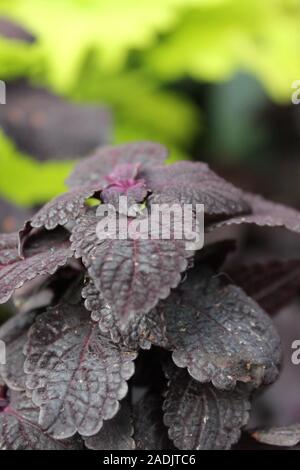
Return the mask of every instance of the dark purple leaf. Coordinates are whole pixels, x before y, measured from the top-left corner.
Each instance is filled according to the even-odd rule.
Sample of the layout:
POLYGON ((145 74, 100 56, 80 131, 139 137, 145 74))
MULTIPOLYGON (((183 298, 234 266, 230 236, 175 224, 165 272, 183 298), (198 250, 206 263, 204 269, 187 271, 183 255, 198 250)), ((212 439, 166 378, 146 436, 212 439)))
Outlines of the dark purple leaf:
MULTIPOLYGON (((34 228, 44 227, 49 230, 55 229, 58 225, 62 226, 75 221, 81 214, 84 210, 85 202, 88 198, 95 196, 101 188, 89 185, 91 186, 84 186, 80 188, 76 188, 53 199, 38 211, 30 220, 29 225, 34 228)), ((30 231, 25 229, 25 232, 30 231)))
POLYGON ((220 389, 231 388, 238 382, 250 382, 257 387, 262 383, 270 383, 276 379, 281 356, 280 340, 271 320, 252 299, 248 297, 240 288, 232 285, 223 286, 217 276, 213 276, 205 269, 196 268, 189 273, 185 282, 164 301, 160 302, 156 308, 151 314, 153 322, 156 318, 156 324, 148 338, 153 344, 173 351, 173 360, 178 367, 187 368, 192 377, 201 382, 211 382, 220 389))
MULTIPOLYGON (((102 294, 105 302, 113 306, 116 315, 125 319, 132 315, 146 313, 152 309, 161 298, 165 298, 170 294, 170 289, 176 287, 181 279, 181 274, 187 267, 187 259, 193 255, 192 251, 186 249, 184 240, 146 239, 110 239, 102 240, 98 238, 96 231, 97 225, 101 220, 92 210, 78 221, 71 236, 72 246, 76 253, 76 257, 81 258, 97 288, 102 294)), ((141 229, 141 235, 145 234, 141 229)))
POLYGON ((82 295, 85 300, 85 306, 91 313, 92 320, 98 322, 100 330, 104 335, 108 335, 114 343, 121 343, 129 347, 130 349, 135 350, 141 347, 144 349, 150 349, 151 343, 146 339, 151 330, 151 317, 148 321, 147 315, 136 316, 130 319, 127 323, 123 324, 119 317, 115 313, 113 309, 104 300, 102 295, 91 280, 90 279, 82 291, 82 295))
POLYGON ((295 446, 300 443, 300 423, 287 426, 274 427, 263 429, 256 430, 256 431, 251 433, 252 437, 256 439, 258 442, 270 445, 276 446, 287 447, 291 447, 295 446))
POLYGON ((128 208, 137 203, 141 203, 147 196, 147 189, 143 180, 137 178, 138 171, 140 166, 139 164, 118 164, 110 174, 106 177, 107 183, 107 187, 101 192, 101 199, 104 203, 113 205, 118 208, 119 206, 119 200, 120 196, 126 196, 128 208))
POLYGON ((27 357, 25 364, 25 371, 28 375, 27 382, 28 389, 33 391, 32 396, 34 403, 41 408, 39 420, 40 425, 56 438, 67 438, 78 432, 86 437, 96 434, 101 428, 104 420, 112 419, 118 411, 119 402, 127 393, 127 381, 133 373, 136 354, 122 349, 111 343, 105 338, 101 336, 97 323, 90 321, 88 312, 80 306, 62 304, 54 308, 50 308, 46 313, 39 316, 35 324, 30 330, 28 337, 28 342, 24 351, 27 357))
POLYGON ((133 181, 135 180, 138 174, 141 163, 125 163, 119 162, 114 168, 106 177, 107 181, 111 184, 115 184, 119 183, 123 181, 129 181, 127 182, 133 181))
POLYGON ((0 375, 10 389, 21 391, 26 389, 26 377, 24 371, 24 364, 25 358, 23 351, 27 338, 27 333, 29 328, 33 323, 37 314, 35 311, 22 314, 18 314, 14 316, 3 325, 0 327, 0 340, 4 341, 6 346, 6 365, 0 365, 0 375))
POLYGON ((230 279, 244 289, 246 293, 254 299, 269 313, 275 313, 290 302, 300 290, 300 260, 288 260, 284 261, 271 261, 264 264, 258 263, 247 266, 243 266, 226 271, 230 279))
POLYGON ((114 171, 117 165, 132 164, 140 164, 144 166, 159 165, 164 162, 168 155, 167 149, 160 144, 149 142, 139 142, 135 143, 116 146, 108 146, 100 148, 93 154, 80 162, 79 163, 67 181, 68 185, 72 187, 76 187, 92 183, 107 185, 107 177, 111 174, 115 175, 114 171))
MULTIPOLYGON (((27 247, 23 249, 24 258, 16 258, 16 248, 12 247, 13 239, 9 238, 2 246, 2 253, 1 257, 4 262, 4 266, 0 264, 0 303, 4 303, 10 298, 14 291, 22 286, 27 281, 29 281, 40 275, 50 274, 54 274, 59 267, 65 265, 68 259, 72 256, 72 252, 68 238, 69 236, 68 232, 63 229, 57 229, 56 231, 39 233, 29 238, 27 242, 27 247), (5 243, 8 243, 8 251, 5 253, 5 243)), ((1 241, 5 240, 2 234, 1 241)))
POLYGON ((185 371, 175 368, 171 375, 164 405, 164 421, 169 430, 169 436, 177 448, 184 450, 214 450, 229 449, 240 437, 241 429, 248 421, 248 411, 250 407, 248 390, 239 387, 231 391, 221 391, 208 384, 201 384, 192 379, 185 371))
POLYGON ((244 193, 244 197, 251 208, 252 214, 239 217, 234 217, 211 226, 210 230, 220 227, 238 224, 253 224, 258 226, 277 227, 284 227, 293 232, 300 233, 300 213, 294 209, 283 205, 274 203, 265 199, 260 196, 251 194, 244 193))
POLYGON ((136 216, 137 210, 136 205, 143 202, 146 198, 148 193, 145 184, 143 180, 138 180, 127 184, 122 183, 118 185, 115 184, 111 185, 101 193, 101 198, 104 203, 112 205, 118 209, 120 213, 124 213, 132 216, 136 216), (120 196, 126 196, 127 200, 127 211, 124 211, 124 209, 120 203, 120 196))
POLYGON ((168 436, 168 432, 163 422, 163 413, 162 409, 163 401, 161 394, 153 391, 149 391, 142 397, 134 407, 134 429, 135 427, 134 437, 136 444, 137 450, 165 450, 173 448, 168 436))
POLYGON ((215 215, 234 215, 251 212, 249 206, 243 198, 243 192, 213 173, 205 163, 187 162, 179 162, 169 166, 148 168, 141 172, 140 177, 144 179, 148 188, 152 191, 153 195, 150 199, 152 203, 169 203, 171 201, 188 204, 204 204, 204 210, 206 214, 215 215))
POLYGON ((9 234, 0 234, 0 270, 5 266, 9 264, 14 262, 19 259, 18 250, 18 234, 16 233, 13 233, 9 234))
POLYGON ((17 145, 20 150, 36 157, 41 160, 56 159, 64 159, 84 156, 98 146, 108 142, 110 131, 110 117, 108 112, 99 106, 78 105, 64 100, 58 96, 51 93, 45 89, 34 87, 24 81, 8 84, 6 89, 7 99, 7 104, 1 108, 0 125, 4 131, 17 145))
POLYGON ((83 448, 82 441, 77 437, 66 440, 56 440, 44 431, 38 422, 39 410, 25 394, 24 392, 10 392, 9 403, 4 409, 0 410, 0 450, 76 450, 83 448))
POLYGON ((118 412, 111 420, 104 422, 102 429, 95 435, 84 439, 86 447, 92 450, 131 450, 135 449, 135 443, 132 437, 133 433, 133 428, 130 408, 127 402, 123 401, 118 412))

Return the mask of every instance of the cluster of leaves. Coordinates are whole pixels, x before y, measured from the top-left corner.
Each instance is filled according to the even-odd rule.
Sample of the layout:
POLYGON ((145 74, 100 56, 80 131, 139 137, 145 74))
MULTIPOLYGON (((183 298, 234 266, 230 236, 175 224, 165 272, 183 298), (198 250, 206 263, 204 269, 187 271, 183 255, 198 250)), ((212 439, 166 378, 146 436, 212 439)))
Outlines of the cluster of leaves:
MULTIPOLYGON (((298 5, 292 0, 281 0, 275 3, 270 0, 257 0, 244 4, 238 0, 92 0, 85 2, 78 0, 1 0, 0 14, 17 22, 25 28, 12 34, 3 20, 0 26, 0 68, 0 79, 9 80, 24 77, 41 84, 68 98, 105 104, 112 109, 115 117, 115 143, 145 139, 156 140, 163 143, 172 149, 172 154, 182 157, 187 155, 192 139, 201 129, 201 117, 194 103, 183 94, 174 91, 179 80, 188 76, 198 81, 217 82, 227 80, 235 73, 242 70, 257 78, 275 100, 284 101, 290 99, 292 83, 300 74, 297 48, 294 46, 299 42, 300 20, 298 5)), ((59 186, 53 186, 53 195, 59 193, 59 186)), ((44 202, 45 196, 41 190, 39 200, 44 202)), ((12 199, 14 195, 5 189, 12 199)), ((61 170, 60 181, 64 181, 61 170)))
MULTIPOLYGON (((197 253, 186 249, 185 240, 179 240, 172 231, 169 239, 99 239, 96 233, 97 224, 103 219, 96 207, 88 203, 90 198, 116 205, 120 195, 125 195, 137 206, 151 211, 154 203, 205 203, 206 231, 211 232, 222 226, 242 223, 263 226, 281 226, 300 233, 300 214, 294 210, 241 191, 214 174, 206 164, 185 162, 164 166, 167 150, 158 144, 144 142, 114 147, 102 147, 93 155, 80 162, 67 181, 71 190, 51 201, 29 220, 20 234, 0 235, 0 303, 7 302, 17 288, 20 312, 1 327, 0 338, 7 344, 7 364, 0 367, 0 447, 4 449, 173 449, 228 449, 239 440, 242 428, 247 424, 252 396, 258 388, 271 383, 277 378, 281 357, 280 340, 270 317, 261 307, 275 311, 274 295, 278 295, 278 285, 286 286, 290 269, 299 270, 299 261, 233 270, 224 277, 222 265, 233 244, 227 242, 216 243, 197 253), (239 285, 248 287, 252 298, 239 285)), ((141 210, 129 215, 116 213, 130 223, 144 219, 145 213, 141 210)), ((278 308, 287 302, 299 287, 295 285, 278 301, 278 308)), ((262 432, 276 434, 275 430, 254 433, 259 439, 262 432)))

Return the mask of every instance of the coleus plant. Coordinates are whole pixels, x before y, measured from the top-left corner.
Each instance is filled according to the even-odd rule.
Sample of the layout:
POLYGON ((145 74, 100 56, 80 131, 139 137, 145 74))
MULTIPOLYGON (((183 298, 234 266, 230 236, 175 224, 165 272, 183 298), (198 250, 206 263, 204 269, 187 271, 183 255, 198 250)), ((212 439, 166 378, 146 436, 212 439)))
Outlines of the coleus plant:
MULTIPOLYGON (((281 362, 280 340, 268 312, 273 313, 290 300, 299 288, 300 261, 296 260, 234 268, 225 272, 224 261, 234 245, 227 241, 207 245, 197 253, 186 249, 185 240, 177 239, 172 232, 169 239, 99 239, 96 228, 100 218, 97 204, 109 203, 116 207, 120 196, 125 196, 138 210, 132 213, 116 213, 130 223, 143 218, 145 207, 150 211, 154 203, 205 204, 205 232, 210 233, 226 225, 251 224, 262 226, 281 226, 300 234, 300 215, 297 211, 244 192, 228 183, 211 171, 205 163, 181 162, 166 166, 167 150, 159 144, 144 142, 114 147, 103 147, 79 163, 68 180, 70 190, 47 204, 28 221, 20 233, 0 235, 0 303, 6 303, 13 295, 20 311, 0 328, 0 339, 6 344, 6 364, 0 365, 0 448, 5 449, 229 449, 237 442, 248 421, 252 398, 256 391, 276 380, 281 362)), ((264 430, 270 437, 275 430, 264 430)), ((262 436, 257 430, 253 436, 262 436)))

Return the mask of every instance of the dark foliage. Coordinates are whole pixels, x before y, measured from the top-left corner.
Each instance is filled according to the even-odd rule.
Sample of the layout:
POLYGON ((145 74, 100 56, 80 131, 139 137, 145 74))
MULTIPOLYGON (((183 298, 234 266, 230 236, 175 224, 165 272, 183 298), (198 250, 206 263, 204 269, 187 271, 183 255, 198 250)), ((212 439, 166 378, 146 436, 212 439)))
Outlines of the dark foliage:
MULTIPOLYGON (((275 381, 279 373, 281 358, 280 340, 268 312, 274 313, 297 294, 300 282, 299 260, 280 261, 247 267, 237 266, 226 270, 225 258, 234 248, 233 242, 223 241, 209 245, 197 253, 186 248, 186 239, 178 240, 175 231, 171 230, 169 239, 99 239, 95 229, 104 216, 88 202, 91 197, 98 199, 100 205, 108 202, 117 208, 117 217, 131 224, 141 221, 156 202, 204 204, 207 233, 226 225, 248 223, 264 226, 281 226, 300 233, 300 214, 291 209, 243 192, 215 175, 205 164, 186 162, 163 166, 168 153, 161 145, 150 143, 140 143, 114 147, 104 147, 80 163, 68 180, 71 190, 50 202, 28 221, 21 233, 0 235, 0 303, 5 302, 23 285, 22 299, 31 299, 46 289, 52 292, 46 307, 39 304, 17 314, 0 328, 0 338, 7 344, 7 363, 0 368, 0 449, 173 449, 228 449, 237 443, 248 420, 253 394, 260 388, 275 381), (133 212, 118 211, 118 200, 124 194, 137 209, 133 212)), ((296 445, 299 440, 299 424, 289 428, 254 430, 251 435, 261 442, 284 446, 296 445)), ((165 221, 159 226, 163 233, 165 221)))
MULTIPOLYGON (((43 88, 32 86, 24 80, 8 83, 6 92, 7 98, 7 105, 1 110, 0 121, 0 126, 3 130, 15 143, 22 152, 34 156, 40 160, 59 159, 65 159, 83 156, 97 146, 107 143, 110 137, 110 116, 108 111, 96 105, 82 105, 69 102, 43 88)), ((1 33, 1 21, 0 23, 0 35, 1 33)))

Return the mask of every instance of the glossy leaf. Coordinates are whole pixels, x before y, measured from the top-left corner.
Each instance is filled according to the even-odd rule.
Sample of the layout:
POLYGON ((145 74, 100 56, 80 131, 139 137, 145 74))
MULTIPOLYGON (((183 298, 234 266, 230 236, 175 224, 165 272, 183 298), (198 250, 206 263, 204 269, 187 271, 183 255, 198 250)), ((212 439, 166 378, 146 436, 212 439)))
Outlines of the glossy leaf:
POLYGON ((37 313, 32 311, 25 313, 17 314, 7 321, 0 329, 0 340, 4 341, 6 346, 6 365, 0 365, 0 375, 10 389, 14 390, 21 391, 26 389, 26 379, 24 369, 25 356, 23 353, 23 349, 26 343, 28 330, 35 320, 37 313))
POLYGON ((218 227, 245 224, 252 224, 264 227, 284 227, 289 230, 300 234, 300 212, 281 204, 277 204, 267 200, 259 196, 251 194, 245 194, 245 199, 250 206, 252 211, 252 214, 244 216, 231 218, 221 222, 210 228, 210 230, 218 227))
POLYGON ((84 436, 90 436, 96 434, 101 428, 104 420, 112 419, 118 411, 118 402, 127 394, 127 386, 126 381, 130 378, 134 371, 133 361, 137 355, 117 347, 101 336, 97 323, 90 321, 88 312, 80 306, 62 304, 48 310, 45 314, 40 315, 29 333, 28 342, 24 351, 27 357, 25 363, 25 371, 28 375, 27 382, 28 389, 32 391, 33 402, 40 407, 40 413, 39 422, 50 434, 59 439, 73 436, 77 431, 84 436))
POLYGON ((0 412, 0 450, 77 450, 83 447, 81 440, 76 437, 72 439, 58 441, 45 432, 38 422, 39 410, 25 394, 24 392, 10 392, 9 401, 9 405, 0 412))
POLYGON ((4 237, 7 241, 8 245, 2 245, 2 251, 7 246, 9 250, 2 255, 5 263, 10 259, 10 264, 5 264, 0 266, 0 303, 5 303, 11 296, 15 290, 21 287, 24 283, 33 279, 40 275, 50 274, 54 274, 58 268, 66 264, 68 259, 72 256, 72 253, 68 239, 68 232, 59 228, 56 232, 44 232, 31 237, 29 246, 24 252, 24 258, 16 258, 16 247, 11 248, 11 244, 12 238, 4 237))
POLYGON ((65 225, 76 220, 84 210, 85 201, 99 192, 100 187, 89 185, 91 186, 84 186, 80 188, 76 188, 55 198, 39 210, 32 218, 29 223, 31 227, 37 228, 44 227, 49 230, 52 230, 59 225, 65 225))
POLYGON ((138 239, 129 238, 125 239, 111 238, 104 240, 98 238, 96 231, 98 224, 102 219, 96 215, 94 211, 90 211, 78 220, 71 237, 73 247, 77 258, 81 258, 98 290, 102 293, 104 299, 109 305, 113 305, 114 312, 120 317, 127 318, 132 315, 146 313, 153 308, 160 299, 168 296, 171 288, 176 287, 180 281, 182 272, 187 268, 187 259, 193 255, 192 251, 186 249, 184 240, 172 239, 168 240, 160 239, 143 239, 143 234, 149 236, 148 228, 142 227, 138 239))
POLYGON ((178 367, 187 368, 192 377, 201 382, 207 382, 212 381, 213 385, 220 389, 233 388, 237 382, 249 382, 256 386, 265 383, 273 382, 277 376, 281 357, 280 340, 271 320, 252 299, 248 297, 240 288, 232 285, 223 285, 217 276, 213 276, 210 271, 197 267, 187 275, 186 281, 164 301, 160 302, 151 315, 157 321, 148 338, 154 344, 173 351, 173 360, 178 367))
POLYGON ((105 422, 101 430, 95 435, 84 439, 87 448, 93 450, 131 450, 135 449, 135 443, 132 437, 133 433, 133 429, 131 413, 129 405, 123 401, 120 409, 116 415, 110 420, 105 422))
POLYGON ((82 290, 82 295, 85 300, 85 306, 91 313, 92 320, 97 322, 101 331, 104 335, 109 336, 112 341, 117 344, 121 343, 127 346, 131 349, 135 350, 141 347, 144 349, 148 349, 152 346, 147 338, 151 330, 151 316, 148 320, 148 315, 137 315, 130 319, 127 323, 123 324, 121 320, 107 302, 105 302, 101 293, 95 286, 91 278, 82 290))
POLYGON ((151 203, 165 203, 176 202, 188 204, 204 204, 204 210, 206 214, 215 215, 235 215, 243 213, 249 213, 250 207, 244 199, 241 191, 212 172, 207 165, 203 163, 185 162, 179 162, 172 165, 164 167, 154 167, 146 169, 141 172, 141 176, 146 182, 148 188, 152 191, 153 195, 151 199, 151 203))
POLYGON ((167 149, 160 144, 149 142, 137 142, 139 143, 128 144, 111 147, 109 146, 99 148, 96 152, 79 163, 67 181, 67 184, 72 187, 75 187, 92 183, 102 184, 108 185, 107 177, 113 172, 118 165, 131 164, 140 164, 144 166, 157 165, 162 164, 168 156, 167 149))
POLYGON ((249 394, 246 389, 238 388, 231 391, 221 391, 215 388, 210 384, 201 384, 192 379, 185 371, 176 368, 171 374, 168 389, 163 407, 164 411, 164 421, 169 430, 169 436, 177 448, 184 450, 215 450, 228 449, 239 440, 242 427, 247 423, 250 406, 248 399, 249 394))
POLYGON ((0 269, 7 265, 16 261, 19 259, 18 248, 18 233, 14 233, 10 234, 0 234, 0 269))

